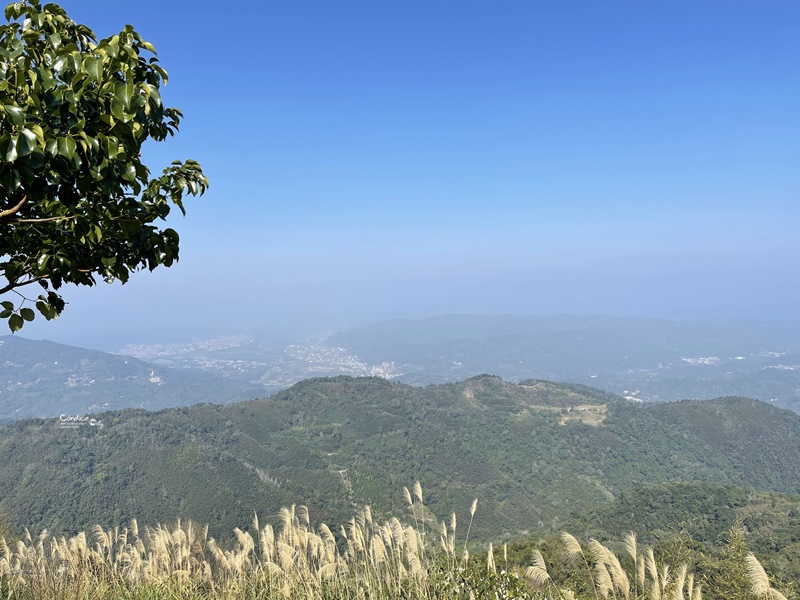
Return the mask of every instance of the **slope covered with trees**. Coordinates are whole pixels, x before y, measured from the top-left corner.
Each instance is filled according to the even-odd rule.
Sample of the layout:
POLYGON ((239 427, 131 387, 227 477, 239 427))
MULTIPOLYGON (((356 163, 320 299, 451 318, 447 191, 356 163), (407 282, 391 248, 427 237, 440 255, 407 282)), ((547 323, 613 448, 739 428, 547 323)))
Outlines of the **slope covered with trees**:
POLYGON ((213 532, 229 532, 256 512, 266 515, 292 503, 305 503, 319 520, 338 521, 353 504, 370 504, 379 514, 400 514, 406 509, 400 491, 406 482, 419 479, 427 491, 426 503, 436 515, 462 511, 477 497, 483 517, 474 530, 477 538, 509 539, 534 530, 558 529, 569 515, 600 506, 644 485, 663 482, 700 481, 785 492, 800 492, 800 416, 755 401, 735 398, 644 407, 587 388, 532 381, 517 386, 487 375, 454 384, 418 388, 374 378, 336 378, 305 381, 271 398, 225 406, 201 405, 152 413, 130 410, 105 413, 103 429, 80 423, 68 430, 58 419, 23 421, 6 426, 0 439, 0 507, 16 525, 70 532, 96 523, 119 524, 134 516, 147 523, 184 517, 210 523, 213 532))

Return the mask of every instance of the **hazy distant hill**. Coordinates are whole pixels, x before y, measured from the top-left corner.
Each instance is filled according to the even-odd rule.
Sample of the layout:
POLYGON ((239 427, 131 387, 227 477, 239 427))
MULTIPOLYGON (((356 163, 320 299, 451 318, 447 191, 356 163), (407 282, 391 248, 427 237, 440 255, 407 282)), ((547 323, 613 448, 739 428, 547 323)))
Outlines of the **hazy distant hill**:
POLYGON ((633 318, 564 316, 551 317, 453 315, 414 320, 394 320, 340 332, 325 341, 371 364, 392 363, 394 377, 401 381, 418 385, 459 380, 485 371, 515 382, 529 377, 589 384, 628 397, 648 401, 669 401, 690 398, 704 399, 729 395, 752 397, 800 412, 800 328, 798 324, 752 322, 748 323, 714 324, 633 318))
POLYGON ((487 375, 457 383, 419 388, 375 378, 340 377, 305 381, 269 399, 226 405, 202 405, 150 413, 131 410, 107 413, 103 429, 82 424, 67 430, 56 419, 15 422, 0 434, 0 509, 9 513, 15 522, 35 529, 74 530, 97 522, 115 524, 136 516, 142 523, 189 517, 209 523, 218 535, 250 522, 254 511, 268 516, 290 503, 308 503, 314 519, 337 523, 348 517, 352 503, 368 503, 382 513, 404 513, 402 487, 421 479, 427 504, 435 515, 445 516, 455 509, 463 517, 472 499, 478 497, 480 517, 474 530, 480 538, 518 535, 537 528, 558 527, 569 515, 608 503, 627 490, 658 482, 702 481, 767 490, 800 492, 800 416, 756 401, 738 398, 642 406, 590 388, 531 381, 516 386, 487 375))
POLYGON ((0 336, 0 419, 57 416, 61 414, 82 414, 131 407, 158 409, 171 406, 180 406, 206 401, 224 402, 242 398, 249 386, 196 369, 175 369, 152 365, 130 357, 115 355, 44 341, 29 340, 18 336, 0 336))

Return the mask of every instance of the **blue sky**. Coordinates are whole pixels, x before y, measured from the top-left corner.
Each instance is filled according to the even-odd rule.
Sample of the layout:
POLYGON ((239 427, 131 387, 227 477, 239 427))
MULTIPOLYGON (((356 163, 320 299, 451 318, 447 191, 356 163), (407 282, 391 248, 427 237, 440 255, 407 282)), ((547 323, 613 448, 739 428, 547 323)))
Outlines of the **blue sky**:
POLYGON ((170 76, 164 101, 183 110, 186 118, 176 139, 147 149, 154 172, 175 158, 199 159, 212 183, 207 196, 189 203, 187 216, 170 222, 182 235, 182 259, 175 268, 135 275, 128 284, 65 292, 70 305, 58 322, 27 324, 24 335, 108 347, 120 341, 159 341, 257 330, 338 326, 390 317, 454 313, 606 313, 691 318, 798 318, 798 239, 800 53, 797 42, 800 3, 785 1, 608 1, 292 0, 249 2, 63 0, 68 13, 104 38, 130 22, 155 47, 170 76))

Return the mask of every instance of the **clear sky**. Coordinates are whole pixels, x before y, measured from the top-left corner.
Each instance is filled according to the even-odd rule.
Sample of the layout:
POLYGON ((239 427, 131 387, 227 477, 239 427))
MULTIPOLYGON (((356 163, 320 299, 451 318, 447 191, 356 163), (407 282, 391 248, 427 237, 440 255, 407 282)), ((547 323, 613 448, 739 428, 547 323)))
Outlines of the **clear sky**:
POLYGON ((22 335, 109 348, 119 341, 158 341, 280 328, 336 326, 390 317, 456 313, 595 313, 693 318, 799 318, 800 128, 800 2, 675 0, 507 0, 274 0, 227 2, 168 0, 62 0, 69 14, 105 38, 130 22, 154 46, 170 76, 164 102, 182 109, 186 117, 177 138, 147 151, 154 172, 178 157, 199 159, 212 183, 206 197, 189 202, 187 217, 169 220, 182 236, 182 258, 176 267, 135 275, 128 284, 65 291, 69 306, 58 322, 27 324, 22 335))

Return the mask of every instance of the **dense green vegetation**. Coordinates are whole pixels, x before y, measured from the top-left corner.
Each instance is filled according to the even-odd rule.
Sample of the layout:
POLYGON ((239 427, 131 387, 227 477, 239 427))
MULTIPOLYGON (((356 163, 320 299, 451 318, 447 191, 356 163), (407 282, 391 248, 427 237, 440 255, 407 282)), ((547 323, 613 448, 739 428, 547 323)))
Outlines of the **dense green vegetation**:
MULTIPOLYGON (((620 540, 630 531, 637 531, 641 542, 651 545, 662 555, 678 560, 688 557, 710 569, 715 563, 710 557, 723 555, 730 543, 731 531, 739 528, 748 548, 760 557, 769 571, 786 584, 800 580, 800 496, 794 494, 762 493, 735 487, 704 483, 662 483, 643 486, 624 491, 614 501, 581 514, 572 515, 565 524, 565 528, 586 538, 594 537, 603 540, 620 540)), ((518 547, 522 550, 530 543, 519 543, 518 547)))
POLYGON ((104 427, 61 428, 58 420, 31 420, 8 425, 0 438, 0 507, 16 524, 68 533, 99 523, 120 524, 135 516, 145 522, 162 522, 181 517, 210 523, 213 534, 222 536, 254 514, 274 514, 281 506, 306 502, 314 518, 330 522, 344 519, 349 506, 369 504, 381 515, 405 515, 401 483, 419 478, 428 493, 427 503, 436 514, 464 513, 468 499, 477 497, 483 515, 473 531, 475 539, 508 540, 536 531, 558 530, 570 515, 591 510, 648 483, 702 481, 779 492, 800 492, 800 434, 800 416, 755 401, 735 398, 644 407, 629 403, 591 389, 532 381, 516 386, 491 376, 480 376, 460 383, 418 388, 374 378, 340 378, 308 380, 269 399, 224 406, 204 405, 154 412, 130 410, 102 414, 104 427))

